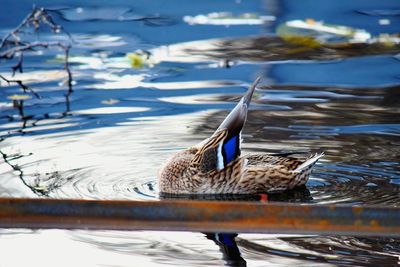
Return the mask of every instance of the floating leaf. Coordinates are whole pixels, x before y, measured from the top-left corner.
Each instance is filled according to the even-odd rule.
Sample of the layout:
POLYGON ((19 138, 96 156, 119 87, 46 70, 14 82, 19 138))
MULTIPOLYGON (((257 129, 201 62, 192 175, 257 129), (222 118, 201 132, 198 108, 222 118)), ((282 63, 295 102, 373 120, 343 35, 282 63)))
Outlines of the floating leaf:
POLYGON ((295 36, 307 36, 312 37, 320 42, 324 43, 347 42, 365 42, 370 41, 372 37, 370 33, 363 29, 359 29, 341 25, 327 24, 323 22, 312 19, 308 19, 304 20, 294 20, 288 21, 280 25, 277 29, 277 33, 281 38, 285 38, 295 36))
POLYGON ((26 100, 31 99, 31 96, 26 94, 15 94, 7 97, 8 99, 17 101, 18 100, 26 100))
POLYGON ((126 55, 129 60, 132 67, 135 68, 142 68, 145 62, 145 60, 144 56, 136 53, 129 53, 126 55))

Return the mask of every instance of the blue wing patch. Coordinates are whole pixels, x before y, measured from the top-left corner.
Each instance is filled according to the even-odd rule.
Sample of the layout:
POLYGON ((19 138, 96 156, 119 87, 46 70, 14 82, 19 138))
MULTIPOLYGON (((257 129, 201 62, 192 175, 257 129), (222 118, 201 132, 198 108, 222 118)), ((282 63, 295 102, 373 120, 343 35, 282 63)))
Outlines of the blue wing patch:
POLYGON ((223 151, 222 151, 225 162, 225 166, 235 159, 238 156, 239 152, 239 137, 240 136, 236 135, 224 143, 223 147, 223 151))
POLYGON ((220 242, 228 246, 229 247, 236 247, 236 243, 234 239, 237 235, 238 234, 225 234, 221 233, 220 232, 219 237, 220 242))

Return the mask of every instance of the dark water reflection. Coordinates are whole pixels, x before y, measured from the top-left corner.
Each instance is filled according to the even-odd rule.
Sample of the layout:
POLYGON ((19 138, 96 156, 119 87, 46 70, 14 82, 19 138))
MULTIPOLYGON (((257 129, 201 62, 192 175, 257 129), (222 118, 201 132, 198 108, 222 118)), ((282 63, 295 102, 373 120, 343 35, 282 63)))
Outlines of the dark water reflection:
MULTIPOLYGON (((306 187, 280 194, 268 195, 268 201, 284 201, 304 203, 342 203, 399 206, 400 200, 400 129, 399 122, 400 100, 399 43, 328 44, 311 50, 302 44, 290 42, 277 36, 276 28, 285 21, 309 18, 364 29, 375 37, 381 33, 396 37, 399 28, 398 3, 390 0, 378 2, 352 1, 319 2, 269 1, 236 2, 136 1, 132 5, 120 1, 91 3, 59 0, 35 2, 51 9, 54 16, 72 35, 71 66, 75 81, 70 103, 71 111, 66 113, 64 78, 59 50, 52 49, 25 55, 25 71, 20 77, 43 97, 26 99, 23 104, 24 119, 9 97, 22 91, 16 86, 2 86, 0 93, 0 149, 3 160, 0 164, 0 196, 102 199, 158 200, 155 175, 161 163, 175 151, 193 145, 211 134, 256 76, 263 75, 263 84, 255 94, 244 133, 243 153, 261 152, 274 153, 293 151, 324 151, 326 155, 317 165, 306 187), (205 19, 189 25, 183 17, 194 19, 205 19), (214 18, 226 16, 225 11, 231 14, 222 21, 214 18), (128 58, 125 54, 137 51, 128 58)), ((127 266, 139 264, 146 266, 209 266, 216 265, 243 266, 336 266, 394 266, 399 264, 399 240, 388 238, 358 238, 343 236, 310 236, 180 233, 158 232, 71 231, 57 230, 50 231, 1 230, 0 247, 3 256, 0 265, 21 266, 45 252, 60 258, 65 266, 127 266), (24 251, 28 257, 13 257, 11 251, 24 251), (81 257, 65 259, 64 250, 81 257), (55 250, 54 244, 61 244, 63 249, 55 250)), ((7 1, 2 4, 0 34, 4 34, 16 26, 31 7, 31 1, 7 1)), ((38 36, 44 40, 64 40, 65 36, 43 32, 38 36)), ((0 73, 7 75, 15 62, 1 60, 0 73)), ((255 195, 241 201, 265 201, 265 196, 255 195)), ((223 200, 238 200, 236 196, 224 196, 223 200)), ((43 266, 53 266, 54 262, 44 262, 43 266)))
POLYGON ((214 243, 220 247, 220 250, 223 256, 223 258, 225 265, 230 266, 247 266, 246 262, 241 256, 241 254, 238 247, 235 239, 237 236, 237 234, 213 233, 208 233, 204 235, 206 235, 207 239, 214 241, 214 243))

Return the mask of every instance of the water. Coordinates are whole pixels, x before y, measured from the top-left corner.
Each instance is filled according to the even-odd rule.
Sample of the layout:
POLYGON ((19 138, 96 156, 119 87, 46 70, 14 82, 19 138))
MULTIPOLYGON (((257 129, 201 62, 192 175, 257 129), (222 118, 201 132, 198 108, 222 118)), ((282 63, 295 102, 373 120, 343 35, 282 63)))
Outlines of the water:
MULTIPOLYGON (((61 83, 65 76, 62 64, 62 51, 54 49, 24 55, 24 80, 43 98, 24 100, 24 121, 8 96, 22 93, 16 85, 1 87, 0 100, 0 149, 7 162, 0 162, 0 197, 35 197, 105 199, 157 200, 155 176, 160 164, 175 151, 193 145, 211 134, 256 76, 262 75, 265 86, 256 92, 243 136, 245 152, 325 151, 326 156, 317 164, 306 189, 276 198, 276 200, 320 203, 381 204, 387 206, 400 206, 400 169, 398 159, 400 148, 399 100, 400 88, 399 48, 393 45, 383 50, 360 48, 354 51, 329 49, 317 52, 292 50, 277 41, 275 33, 278 26, 287 21, 311 18, 317 21, 364 29, 373 35, 397 33, 400 21, 398 15, 400 5, 395 1, 318 1, 270 1, 205 1, 137 1, 128 4, 122 1, 97 1, 96 5, 74 1, 37 1, 35 5, 50 8, 56 20, 70 32, 74 40, 71 52, 71 67, 75 82, 70 100, 70 112, 66 113, 65 86, 61 83), (252 13, 251 19, 209 20, 200 25, 198 15, 206 15, 213 12, 231 12, 236 18, 245 13, 252 13), (130 60, 124 55, 138 50, 151 51, 150 59, 143 59, 143 52, 135 54, 130 60), (283 47, 280 53, 274 54, 276 47, 283 47)), ((127 266, 139 264, 145 266, 180 266, 243 265, 246 260, 248 266, 394 266, 399 264, 400 240, 388 238, 358 238, 346 236, 310 236, 243 234, 217 237, 200 233, 34 230, 0 230, 1 266, 35 265, 40 261, 41 266, 127 266)), ((2 35, 14 28, 30 10, 32 2, 3 0, 0 16, 2 35)), ((42 40, 69 40, 64 34, 56 35, 45 31, 38 37, 42 40)), ((15 62, 1 61, 0 74, 7 74, 15 62)))

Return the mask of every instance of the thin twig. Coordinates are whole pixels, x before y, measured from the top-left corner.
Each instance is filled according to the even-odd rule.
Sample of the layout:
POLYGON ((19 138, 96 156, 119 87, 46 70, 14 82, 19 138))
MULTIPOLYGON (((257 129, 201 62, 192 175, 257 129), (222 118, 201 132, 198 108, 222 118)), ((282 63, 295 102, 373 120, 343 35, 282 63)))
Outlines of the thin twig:
POLYGON ((20 80, 11 80, 6 78, 2 75, 0 75, 0 79, 1 79, 8 83, 8 84, 12 83, 16 83, 18 85, 23 89, 24 93, 26 93, 28 91, 32 93, 36 98, 41 99, 41 96, 31 88, 26 85, 20 80))
POLYGON ((24 173, 20 166, 12 164, 10 161, 11 160, 17 159, 23 157, 22 155, 15 156, 14 158, 9 159, 10 156, 0 150, 0 154, 2 157, 5 163, 11 167, 14 171, 18 172, 18 175, 22 183, 26 186, 35 194, 39 196, 48 196, 48 193, 38 190, 33 186, 27 183, 24 178, 24 173))
POLYGON ((15 54, 26 51, 31 51, 38 47, 44 48, 55 47, 59 47, 63 49, 66 49, 67 45, 64 44, 60 42, 33 42, 21 46, 17 46, 6 50, 4 52, 0 52, 0 58, 5 58, 9 59, 14 58, 15 54))
POLYGON ((23 69, 22 65, 23 61, 23 53, 19 53, 19 59, 17 63, 17 64, 12 67, 13 73, 13 77, 18 70, 19 73, 23 73, 23 69))
POLYGON ((35 15, 38 10, 35 7, 33 10, 15 29, 7 34, 6 35, 2 40, 0 44, 0 49, 2 49, 6 44, 10 37, 14 37, 14 39, 21 30, 23 28, 29 24, 31 20, 35 15))
MULTIPOLYGON (((72 73, 69 66, 69 53, 71 46, 68 44, 61 42, 23 42, 18 34, 23 33, 24 29, 33 26, 35 31, 38 31, 41 24, 47 25, 53 32, 57 33, 61 31, 67 35, 72 42, 73 40, 70 34, 64 30, 62 26, 55 23, 53 19, 46 8, 34 8, 17 27, 6 35, 1 41, 0 46, 0 58, 9 59, 19 56, 18 62, 12 67, 13 77, 18 70, 21 74, 23 71, 23 66, 24 52, 42 48, 46 49, 50 47, 59 47, 65 52, 65 59, 64 68, 67 74, 67 91, 65 95, 67 103, 67 112, 70 112, 70 97, 73 92, 72 85, 73 78, 72 77, 72 73)), ((41 98, 39 94, 26 85, 20 80, 11 80, 0 75, 0 79, 1 79, 9 83, 14 83, 20 86, 25 93, 29 91, 37 98, 41 98)))
POLYGON ((67 87, 68 89, 66 95, 65 93, 66 101, 66 113, 70 112, 70 97, 73 92, 72 83, 72 74, 69 67, 69 56, 70 46, 67 46, 65 49, 65 63, 64 67, 66 71, 68 76, 67 83, 67 87))

